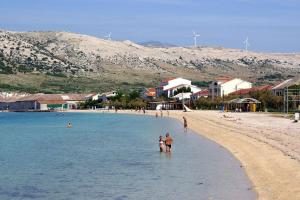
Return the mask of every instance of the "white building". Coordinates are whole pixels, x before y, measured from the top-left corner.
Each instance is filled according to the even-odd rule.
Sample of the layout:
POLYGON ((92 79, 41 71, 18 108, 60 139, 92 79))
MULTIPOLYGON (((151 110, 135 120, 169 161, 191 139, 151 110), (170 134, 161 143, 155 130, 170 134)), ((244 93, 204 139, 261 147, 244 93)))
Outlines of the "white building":
POLYGON ((115 91, 110 91, 112 92, 107 92, 100 94, 98 100, 102 100, 100 101, 105 102, 109 101, 109 99, 117 96, 117 92, 115 91))
POLYGON ((186 79, 180 78, 172 78, 174 79, 169 79, 163 80, 160 84, 160 86, 156 88, 156 93, 157 97, 162 95, 163 94, 164 94, 169 98, 174 96, 175 92, 176 91, 181 88, 189 88, 191 89, 191 93, 195 93, 201 91, 201 89, 196 86, 192 85, 191 81, 186 79))
POLYGON ((248 82, 238 78, 232 78, 234 79, 226 78, 218 78, 217 80, 213 81, 212 82, 209 86, 209 96, 213 99, 217 97, 220 97, 225 96, 233 92, 235 92, 242 89, 247 89, 252 88, 252 83, 248 82))
POLYGON ((284 96, 285 91, 290 87, 294 85, 299 85, 300 83, 300 79, 296 79, 296 78, 294 79, 289 79, 281 82, 274 86, 272 89, 273 94, 277 96, 284 96))
POLYGON ((189 100, 191 97, 192 93, 180 93, 172 97, 175 99, 181 101, 182 99, 187 100, 189 100))

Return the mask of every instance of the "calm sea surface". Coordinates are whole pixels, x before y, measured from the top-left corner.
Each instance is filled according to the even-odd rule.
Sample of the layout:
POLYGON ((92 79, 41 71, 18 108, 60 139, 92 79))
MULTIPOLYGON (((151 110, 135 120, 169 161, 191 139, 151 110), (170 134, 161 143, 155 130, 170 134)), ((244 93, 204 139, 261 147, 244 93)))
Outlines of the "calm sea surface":
POLYGON ((164 118, 160 119, 148 116, 143 116, 108 114, 97 114, 67 113, 63 115, 56 113, 0 113, 0 200, 30 200, 34 199, 51 200, 141 200, 227 200, 254 200, 255 196, 250 183, 238 161, 222 147, 202 137, 191 132, 183 134, 182 125, 174 120, 164 118), (164 135, 168 130, 174 138, 173 151, 171 155, 159 152, 158 143, 158 138, 160 134, 164 135), (68 121, 73 122, 73 128, 69 129, 65 128, 68 121))

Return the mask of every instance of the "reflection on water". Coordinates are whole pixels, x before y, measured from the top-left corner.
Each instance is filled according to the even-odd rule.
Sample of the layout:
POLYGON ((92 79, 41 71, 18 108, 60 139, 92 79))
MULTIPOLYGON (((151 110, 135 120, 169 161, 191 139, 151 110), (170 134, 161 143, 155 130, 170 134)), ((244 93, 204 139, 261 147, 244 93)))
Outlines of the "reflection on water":
POLYGON ((195 134, 185 134, 182 129, 182 125, 173 120, 142 116, 134 116, 110 114, 82 114, 68 113, 64 115, 58 115, 54 113, 0 113, 0 199, 6 200, 33 199, 53 200, 68 199, 76 200, 111 199, 117 200, 128 199, 168 199, 179 200, 220 199, 224 200, 241 199, 246 200, 255 199, 255 194, 250 190, 251 186, 239 164, 228 152, 219 146, 195 134), (172 147, 172 153, 159 153, 158 135, 164 135, 168 130, 171 134, 174 140, 172 147), (68 121, 72 122, 73 127, 67 130, 66 125, 68 121))

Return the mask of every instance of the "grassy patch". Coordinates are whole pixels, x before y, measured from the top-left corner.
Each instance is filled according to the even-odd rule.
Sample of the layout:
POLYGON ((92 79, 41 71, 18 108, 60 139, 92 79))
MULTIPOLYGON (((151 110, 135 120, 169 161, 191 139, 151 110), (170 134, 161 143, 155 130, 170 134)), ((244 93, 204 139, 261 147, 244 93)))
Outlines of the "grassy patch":
MULTIPOLYGON (((130 83, 117 83, 111 80, 107 79, 102 79, 82 77, 64 77, 48 75, 40 74, 16 74, 8 75, 0 74, 0 91, 9 91, 22 92, 35 93, 39 92, 46 93, 80 93, 101 92, 119 89, 122 88, 126 89, 131 88, 136 88, 137 85, 130 83)), ((140 86, 144 84, 138 84, 140 86)))

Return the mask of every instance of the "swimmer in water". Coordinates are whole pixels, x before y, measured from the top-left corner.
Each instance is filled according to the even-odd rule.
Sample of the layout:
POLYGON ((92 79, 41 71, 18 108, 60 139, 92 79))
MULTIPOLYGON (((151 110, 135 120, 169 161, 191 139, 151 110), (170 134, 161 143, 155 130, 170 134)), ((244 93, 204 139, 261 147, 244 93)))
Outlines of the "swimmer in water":
POLYGON ((71 122, 68 122, 67 127, 68 128, 72 128, 72 126, 71 122))
POLYGON ((169 133, 167 133, 165 138, 166 152, 171 152, 171 148, 173 141, 173 140, 169 133))
POLYGON ((162 136, 159 137, 159 142, 160 152, 163 152, 165 148, 165 141, 164 141, 162 136))

